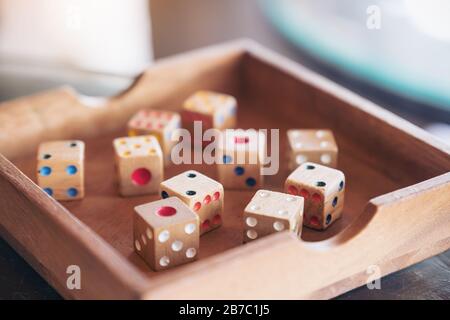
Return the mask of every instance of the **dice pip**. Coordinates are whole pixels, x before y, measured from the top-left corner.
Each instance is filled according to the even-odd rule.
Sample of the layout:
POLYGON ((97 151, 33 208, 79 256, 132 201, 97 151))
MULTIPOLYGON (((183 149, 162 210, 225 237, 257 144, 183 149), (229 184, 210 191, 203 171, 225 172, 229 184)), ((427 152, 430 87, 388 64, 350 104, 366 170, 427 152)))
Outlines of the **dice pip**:
POLYGON ((303 211, 304 199, 298 196, 265 190, 258 190, 245 209, 243 217, 244 221, 244 243, 284 230, 288 230, 296 234, 297 238, 301 235, 303 211))
POLYGON ((161 148, 157 139, 151 135, 146 136, 124 137, 115 139, 113 143, 115 151, 115 155, 116 167, 119 185, 119 193, 123 196, 127 196, 157 193, 159 190, 159 185, 163 178, 163 157, 161 148))
POLYGON ((266 148, 266 144, 265 135, 261 132, 253 130, 240 130, 225 130, 219 138, 216 152, 219 180, 226 189, 241 189, 246 190, 257 189, 263 186, 264 178, 261 171, 265 162, 266 148))
POLYGON ((343 172, 329 167, 313 163, 308 162, 299 166, 287 179, 285 185, 285 191, 290 194, 295 195, 299 195, 305 199, 305 204, 303 222, 304 225, 314 229, 321 230, 328 228, 332 223, 341 217, 344 204, 345 182, 345 176, 343 172))
POLYGON ((304 130, 292 129, 287 131, 288 143, 288 155, 289 159, 288 166, 290 170, 294 170, 300 165, 306 162, 310 162, 319 163, 333 168, 337 167, 338 148, 335 140, 332 131, 323 129, 308 129, 304 130))
POLYGON ((60 141, 46 142, 39 145, 37 159, 37 182, 40 187, 51 196, 58 200, 76 200, 84 198, 84 160, 85 144, 81 141, 76 140, 70 141, 60 141))
POLYGON ((164 162, 167 166, 170 162, 170 155, 172 147, 176 144, 176 141, 172 141, 172 135, 181 125, 181 118, 179 114, 171 111, 149 110, 141 110, 130 119, 128 123, 128 136, 153 135, 157 138, 163 151, 164 157, 164 162))
POLYGON ((203 130, 211 128, 215 128, 220 130, 228 128, 234 128, 236 123, 236 118, 237 102, 235 98, 231 96, 210 91, 198 91, 191 96, 184 102, 182 115, 183 121, 183 128, 192 129, 192 123, 195 121, 201 121, 203 130))
POLYGON ((199 246, 198 216, 189 209, 182 201, 175 197, 169 198, 149 203, 135 207, 134 221, 134 246, 135 250, 152 269, 157 271, 166 269, 196 260, 198 254, 199 246))
POLYGON ((222 185, 218 182, 194 170, 189 170, 167 180, 162 182, 160 187, 162 198, 167 198, 171 196, 175 196, 179 198, 192 210, 199 216, 200 222, 200 233, 203 234, 216 228, 222 224, 222 217, 224 202, 224 190, 222 185))

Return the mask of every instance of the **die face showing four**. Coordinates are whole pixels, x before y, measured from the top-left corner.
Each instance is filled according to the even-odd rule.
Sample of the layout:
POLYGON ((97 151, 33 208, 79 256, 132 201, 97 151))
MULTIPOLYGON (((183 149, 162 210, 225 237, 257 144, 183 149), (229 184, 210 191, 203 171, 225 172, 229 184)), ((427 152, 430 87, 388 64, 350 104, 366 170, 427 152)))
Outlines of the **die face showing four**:
POLYGON ((305 162, 310 162, 319 163, 333 168, 337 168, 337 162, 338 148, 335 140, 332 131, 323 129, 308 129, 304 130, 292 129, 287 131, 288 143, 288 153, 289 161, 288 163, 289 169, 293 170, 305 162))
POLYGON ((159 190, 159 185, 163 178, 163 166, 162 153, 158 140, 153 136, 147 136, 125 137, 115 139, 113 143, 115 151, 116 166, 119 185, 119 193, 123 196, 127 196, 157 193, 159 190))
POLYGON ((183 109, 183 115, 182 113, 184 127, 190 129, 194 121, 202 121, 203 129, 215 128, 219 130, 229 128, 234 128, 236 124, 236 119, 237 103, 236 99, 232 96, 209 91, 198 91, 191 96, 184 102, 183 109))
POLYGON ((172 135, 174 131, 180 128, 181 124, 181 118, 179 114, 171 111, 149 110, 141 110, 132 117, 128 123, 128 132, 129 136, 154 135, 158 140, 163 151, 165 163, 169 164, 171 149, 176 143, 176 141, 172 141, 172 135))
POLYGON ((234 189, 257 189, 263 186, 264 176, 260 173, 265 162, 266 148, 266 142, 264 133, 253 130, 225 130, 222 134, 218 142, 217 153, 216 152, 218 166, 219 180, 225 188, 234 189))
POLYGON ((58 200, 76 200, 84 198, 84 161, 85 145, 82 141, 74 140, 68 141, 56 141, 43 143, 39 146, 37 158, 37 184, 46 192, 58 200))
POLYGON ((304 197, 305 201, 305 206, 303 224, 311 228, 320 230, 328 228, 332 223, 341 217, 344 205, 345 183, 345 177, 342 171, 317 164, 308 162, 298 167, 287 179, 285 185, 285 189, 287 193, 304 197))
POLYGON ((298 196, 265 190, 258 190, 250 202, 245 209, 243 218, 244 220, 244 242, 248 242, 268 235, 277 232, 288 230, 294 232, 299 238, 301 233, 304 199, 298 196))
POLYGON ((200 232, 203 234, 216 228, 222 224, 222 217, 224 202, 224 190, 222 185, 218 182, 194 170, 189 170, 167 180, 161 183, 161 197, 166 198, 171 196, 175 196, 182 200, 185 204, 199 216, 200 222, 200 232))
POLYGON ((175 197, 165 199, 149 203, 135 207, 134 224, 134 244, 135 250, 147 263, 153 270, 157 271, 166 269, 196 260, 198 255, 199 245, 199 239, 198 216, 191 210, 179 199, 175 197))

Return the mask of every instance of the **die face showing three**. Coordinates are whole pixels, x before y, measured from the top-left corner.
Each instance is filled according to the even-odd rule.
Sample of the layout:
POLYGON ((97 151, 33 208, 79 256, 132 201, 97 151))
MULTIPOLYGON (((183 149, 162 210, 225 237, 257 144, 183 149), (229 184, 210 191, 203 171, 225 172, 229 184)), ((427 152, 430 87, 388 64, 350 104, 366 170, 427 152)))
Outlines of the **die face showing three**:
POLYGON ((265 135, 261 132, 253 130, 245 130, 239 129, 237 130, 225 130, 218 140, 217 151, 216 155, 219 180, 225 187, 230 189, 255 190, 263 186, 264 176, 260 173, 265 162, 266 150, 266 144, 265 135))
POLYGON ((202 121, 203 129, 215 128, 220 130, 223 129, 235 127, 236 123, 237 102, 235 98, 229 95, 208 91, 198 91, 191 96, 184 102, 182 115, 183 119, 183 125, 185 128, 192 129, 192 123, 195 121, 202 121))
POLYGON ((345 183, 345 177, 342 171, 317 164, 308 162, 298 167, 287 179, 285 185, 285 191, 290 194, 297 195, 304 197, 305 201, 303 224, 311 228, 320 230, 328 228, 332 223, 341 217, 344 205, 345 183))
POLYGON ((84 198, 84 163, 85 145, 82 141, 74 140, 68 141, 56 141, 43 143, 39 146, 37 158, 37 182, 40 187, 51 196, 58 200, 76 200, 84 198))
POLYGON ((128 132, 129 136, 154 135, 158 140, 163 151, 165 163, 170 163, 170 155, 172 147, 176 144, 176 141, 172 141, 172 135, 181 125, 181 118, 179 114, 171 111, 149 110, 141 110, 132 117, 128 123, 128 132))
POLYGON ((287 131, 288 143, 288 158, 289 156, 288 165, 289 169, 293 170, 303 163, 312 162, 322 164, 333 168, 337 167, 338 148, 335 140, 332 131, 324 129, 307 129, 303 130, 297 129, 292 129, 287 131))
POLYGON ((265 190, 258 190, 245 209, 243 218, 244 222, 244 242, 248 242, 268 235, 274 233, 286 230, 293 231, 299 238, 301 233, 304 202, 303 197, 265 190))
POLYGON ((158 140, 153 136, 147 136, 125 137, 115 139, 113 143, 115 151, 115 156, 117 173, 119 185, 119 191, 122 196, 127 196, 157 193, 159 190, 159 185, 163 178, 163 155, 158 140))
POLYGON ((191 210, 179 199, 175 197, 165 199, 149 203, 135 207, 134 222, 134 244, 135 250, 147 263, 153 270, 157 271, 166 269, 196 260, 198 255, 199 245, 199 239, 198 216, 191 210))
POLYGON ((166 198, 171 196, 175 196, 182 200, 185 204, 199 216, 200 222, 200 232, 203 234, 216 228, 222 224, 222 216, 224 204, 224 188, 220 183, 194 170, 189 170, 162 182, 160 188, 162 198, 166 198))

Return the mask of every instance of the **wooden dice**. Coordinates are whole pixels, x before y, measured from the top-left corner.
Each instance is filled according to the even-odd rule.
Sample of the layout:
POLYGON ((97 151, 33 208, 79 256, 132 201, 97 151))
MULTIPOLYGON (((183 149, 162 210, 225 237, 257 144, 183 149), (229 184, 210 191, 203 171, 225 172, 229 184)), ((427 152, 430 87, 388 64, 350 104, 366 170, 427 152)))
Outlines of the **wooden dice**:
POLYGON ((264 164, 266 152, 266 144, 265 135, 259 131, 251 130, 240 130, 228 130, 224 131, 219 140, 216 153, 217 159, 217 164, 219 176, 219 180, 226 189, 257 189, 263 186, 264 178, 261 171, 264 164))
POLYGON ((300 165, 306 162, 313 162, 336 168, 337 164, 338 148, 335 140, 332 131, 323 129, 308 129, 306 130, 292 129, 287 131, 288 143, 288 166, 290 170, 294 170, 300 165))
POLYGON ((236 119, 237 103, 236 99, 232 96, 209 91, 198 91, 191 96, 184 102, 182 115, 183 121, 183 126, 188 129, 192 129, 192 123, 195 121, 201 121, 203 130, 211 128, 221 129, 234 128, 236 124, 236 119))
POLYGON ((170 155, 172 147, 176 144, 176 141, 172 141, 172 135, 181 125, 181 118, 179 114, 171 111, 149 110, 141 110, 132 117, 128 123, 128 132, 129 136, 154 135, 158 140, 163 151, 165 164, 166 165, 170 163, 170 155))
POLYGON ((84 158, 85 146, 82 141, 56 141, 43 143, 38 147, 37 164, 37 182, 40 187, 51 196, 58 200, 76 200, 84 197, 84 158))
POLYGON ((286 192, 293 195, 299 195, 305 199, 305 207, 304 211, 303 224, 311 228, 320 230, 328 228, 332 223, 341 217, 344 204, 345 178, 344 173, 338 170, 317 164, 308 162, 298 167, 286 180, 285 187, 286 192))
POLYGON ((119 193, 123 196, 127 196, 157 193, 159 190, 159 185, 163 178, 163 155, 158 140, 152 135, 147 136, 125 137, 115 139, 113 143, 115 151, 115 157, 119 188, 119 193))
POLYGON ((181 199, 192 210, 200 217, 200 233, 203 234, 218 227, 222 224, 222 217, 224 202, 224 190, 222 185, 218 182, 194 170, 189 170, 167 180, 161 183, 161 197, 166 198, 171 196, 175 196, 181 199))
POLYGON ((248 242, 268 235, 277 232, 285 230, 293 231, 299 238, 301 233, 304 201, 301 197, 282 193, 265 190, 258 190, 245 209, 243 217, 244 221, 244 242, 248 242))
POLYGON ((149 203, 135 207, 134 222, 134 247, 137 254, 141 256, 152 269, 156 271, 162 270, 193 261, 197 258, 199 246, 198 216, 193 212, 179 199, 175 197, 169 198, 149 203))

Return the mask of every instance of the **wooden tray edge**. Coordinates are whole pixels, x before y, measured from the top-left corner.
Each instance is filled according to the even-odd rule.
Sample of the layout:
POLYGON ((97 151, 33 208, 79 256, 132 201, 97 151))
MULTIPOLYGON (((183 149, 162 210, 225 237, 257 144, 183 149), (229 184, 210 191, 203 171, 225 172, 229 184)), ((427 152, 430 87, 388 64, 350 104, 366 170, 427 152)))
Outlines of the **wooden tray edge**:
POLYGON ((310 243, 297 240, 286 233, 274 235, 201 261, 169 278, 160 277, 143 297, 145 299, 311 299, 328 299, 365 284, 369 278, 368 267, 374 265, 379 268, 379 277, 383 276, 407 267, 450 248, 450 196, 435 196, 450 194, 450 173, 448 173, 375 199, 369 203, 364 212, 349 227, 333 238, 319 242, 310 243), (260 284, 269 274, 272 280, 260 284), (427 209, 420 204, 433 202, 427 209), (398 201, 387 201, 394 196, 398 201), (296 273, 288 269, 295 266, 296 273), (246 279, 245 283, 239 283, 239 279, 246 279), (330 269, 330 260, 335 262, 330 269))
POLYGON ((142 275, 123 257, 114 249, 55 200, 47 195, 33 182, 4 157, 0 153, 0 190, 3 195, 0 199, 0 205, 3 209, 0 218, 0 233, 32 266, 39 273, 66 298, 138 298, 147 288, 148 279, 142 275), (69 290, 65 284, 69 276, 66 272, 69 265, 76 265, 80 267, 81 275, 81 290, 69 290), (20 197, 20 202, 15 201, 20 197), (21 207, 16 207, 19 202, 21 207))
POLYGON ((419 127, 387 110, 354 92, 330 80, 306 67, 299 64, 263 46, 255 41, 246 39, 238 43, 244 46, 246 52, 252 57, 261 61, 270 66, 296 78, 323 92, 327 92, 336 99, 342 101, 356 109, 360 110, 371 116, 384 122, 390 126, 394 127, 439 150, 450 156, 450 146, 419 127))

